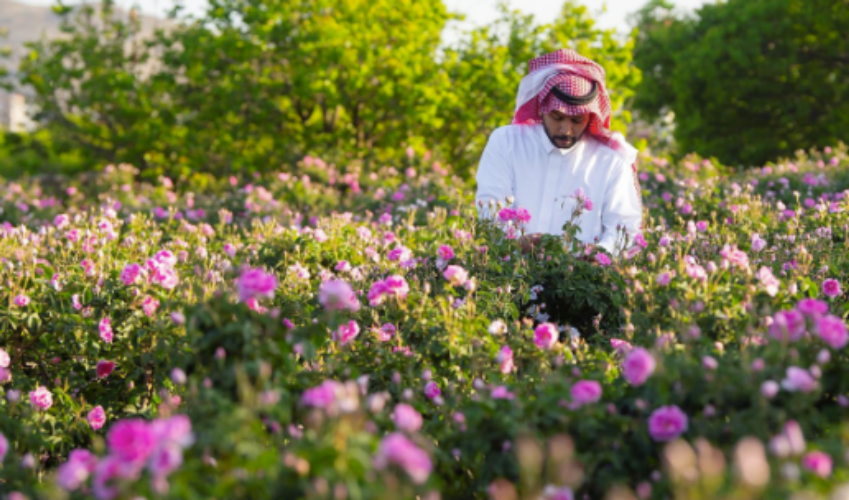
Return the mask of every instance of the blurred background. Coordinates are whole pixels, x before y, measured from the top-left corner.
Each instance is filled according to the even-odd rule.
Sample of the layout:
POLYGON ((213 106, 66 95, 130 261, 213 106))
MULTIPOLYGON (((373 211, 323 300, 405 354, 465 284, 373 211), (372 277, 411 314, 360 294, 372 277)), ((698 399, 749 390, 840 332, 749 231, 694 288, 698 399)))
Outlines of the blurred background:
POLYGON ((165 174, 182 181, 196 176, 285 170, 307 155, 370 170, 400 157, 407 148, 434 156, 460 176, 471 176, 490 131, 511 121, 516 89, 530 58, 565 46, 604 65, 615 110, 613 125, 638 147, 679 157, 691 152, 742 168, 770 163, 802 149, 834 145, 845 138, 849 120, 849 0, 731 0, 716 3, 699 0, 597 1, 365 0, 286 0, 90 1, 84 4, 41 0, 0 0, 0 76, 0 176, 76 173, 129 162, 150 180, 165 174))

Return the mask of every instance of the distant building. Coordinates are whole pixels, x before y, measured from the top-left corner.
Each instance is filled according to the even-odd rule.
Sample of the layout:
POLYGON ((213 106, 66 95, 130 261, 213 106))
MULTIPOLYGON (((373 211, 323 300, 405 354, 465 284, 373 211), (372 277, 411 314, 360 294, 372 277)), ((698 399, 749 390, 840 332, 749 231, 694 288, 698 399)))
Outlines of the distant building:
POLYGON ((25 95, 18 92, 8 92, 4 90, 0 90, 0 128, 13 132, 22 132, 34 130, 36 123, 30 118, 32 111, 31 107, 28 103, 25 95))

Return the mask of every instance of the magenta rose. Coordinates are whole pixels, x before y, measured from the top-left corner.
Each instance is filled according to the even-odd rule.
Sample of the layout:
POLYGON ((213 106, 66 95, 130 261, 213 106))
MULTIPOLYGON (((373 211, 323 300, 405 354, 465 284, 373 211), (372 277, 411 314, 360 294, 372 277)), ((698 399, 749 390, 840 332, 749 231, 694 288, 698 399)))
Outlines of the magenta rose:
POLYGON ((534 343, 539 349, 548 350, 554 347, 558 340, 559 336, 559 332, 556 326, 551 323, 542 323, 534 330, 534 343))
POLYGON ((99 430, 105 425, 106 421, 106 415, 104 410, 102 406, 98 405, 89 412, 87 416, 87 420, 91 427, 95 430, 99 430))
POLYGON ((656 361, 649 351, 641 347, 637 347, 628 352, 622 364, 623 374, 628 383, 634 386, 640 386, 652 375, 656 367, 656 361))
POLYGON ((672 440, 678 437, 686 431, 688 427, 688 417, 678 406, 671 405, 661 407, 655 410, 649 418, 648 423, 650 436, 656 441, 663 442, 672 440))
POLYGON ((38 386, 36 390, 30 392, 30 403, 36 408, 40 410, 47 410, 52 406, 53 402, 52 394, 46 387, 38 386))
POLYGON ((573 401, 581 405, 598 402, 601 397, 602 393, 601 384, 597 381, 593 380, 580 380, 571 387, 570 394, 573 401))

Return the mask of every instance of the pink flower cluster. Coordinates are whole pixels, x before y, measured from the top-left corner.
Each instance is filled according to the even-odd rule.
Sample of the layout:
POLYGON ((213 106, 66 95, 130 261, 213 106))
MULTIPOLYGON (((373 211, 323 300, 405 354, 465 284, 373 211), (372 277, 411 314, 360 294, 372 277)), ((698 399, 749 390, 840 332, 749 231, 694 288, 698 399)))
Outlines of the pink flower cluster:
POLYGON ((391 465, 397 466, 406 473, 415 484, 422 484, 426 482, 433 468, 433 464, 428 454, 415 445, 410 439, 400 433, 396 432, 385 436, 379 445, 374 461, 376 469, 384 469, 391 465))
POLYGON ((392 275, 381 281, 376 281, 369 290, 367 297, 371 306, 374 307, 383 304, 389 298, 393 297, 404 302, 410 290, 409 285, 404 277, 397 275, 392 275))
POLYGON ((322 283, 319 288, 319 301, 326 310, 333 311, 339 311, 346 310, 354 312, 360 310, 360 304, 354 291, 348 283, 343 280, 334 279, 322 283))
POLYGON ((514 208, 502 208, 498 213, 498 220, 503 223, 508 223, 515 220, 517 223, 526 224, 531 220, 530 212, 524 208, 512 209, 514 208))
POLYGON ((251 299, 256 298, 262 298, 273 299, 277 286, 277 278, 272 274, 268 274, 260 269, 246 269, 240 276, 237 281, 237 291, 241 302, 247 302, 251 299))
POLYGON ((825 302, 814 299, 803 299, 797 303, 796 308, 790 310, 780 311, 772 316, 768 331, 769 335, 776 340, 795 342, 803 337, 807 331, 813 331, 824 342, 835 350, 844 348, 849 342, 849 332, 843 319, 837 316, 827 314, 828 306, 825 302), (810 322, 812 328, 807 327, 810 322))
POLYGON ((91 477, 94 496, 101 500, 110 500, 118 496, 121 492, 118 480, 137 481, 145 468, 151 475, 152 488, 159 494, 164 494, 168 488, 167 477, 182 464, 183 450, 193 443, 190 420, 182 414, 165 419, 161 419, 150 422, 137 418, 118 421, 110 429, 106 439, 108 455, 99 459, 87 450, 79 449, 72 451, 68 460, 60 466, 57 472, 57 483, 66 490, 71 491, 79 489, 91 477))

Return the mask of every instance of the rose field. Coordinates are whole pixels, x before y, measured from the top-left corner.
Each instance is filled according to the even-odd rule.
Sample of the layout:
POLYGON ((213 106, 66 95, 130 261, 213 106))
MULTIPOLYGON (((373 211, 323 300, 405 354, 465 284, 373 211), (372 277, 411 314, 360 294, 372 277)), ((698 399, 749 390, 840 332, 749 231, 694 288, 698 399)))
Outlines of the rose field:
POLYGON ((154 185, 140 180, 131 164, 110 165, 101 173, 2 183, 0 239, 0 490, 7 498, 354 499, 658 499, 849 498, 849 369, 846 288, 849 284, 849 155, 844 146, 804 152, 762 168, 736 170, 692 155, 679 161, 644 155, 639 164, 644 210, 643 234, 613 254, 578 243, 574 222, 594 206, 577 192, 563 238, 549 236, 525 252, 521 238, 528 213, 507 200, 474 206, 475 183, 454 176, 427 153, 414 151, 373 172, 308 157, 292 168, 248 178, 210 178, 185 187, 163 177, 154 185))

